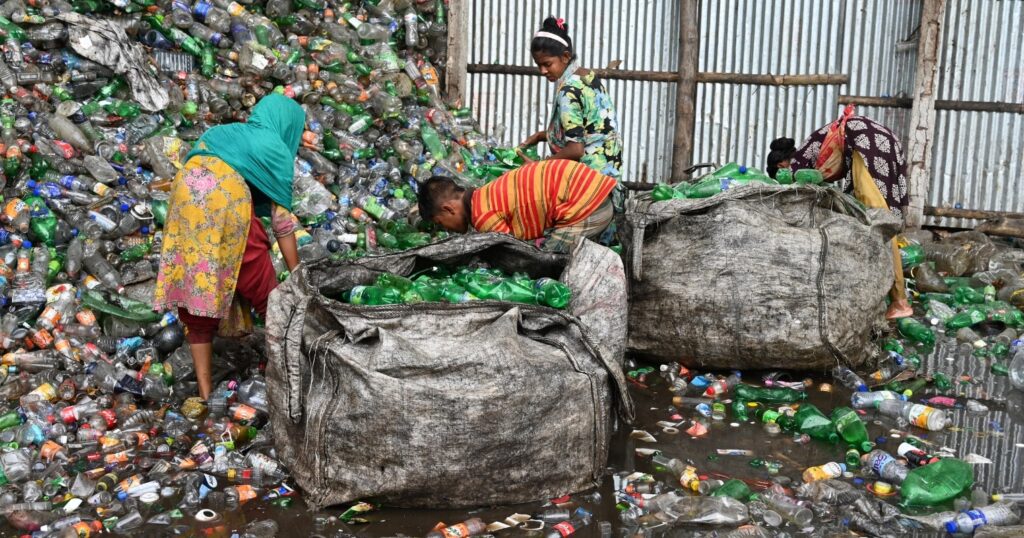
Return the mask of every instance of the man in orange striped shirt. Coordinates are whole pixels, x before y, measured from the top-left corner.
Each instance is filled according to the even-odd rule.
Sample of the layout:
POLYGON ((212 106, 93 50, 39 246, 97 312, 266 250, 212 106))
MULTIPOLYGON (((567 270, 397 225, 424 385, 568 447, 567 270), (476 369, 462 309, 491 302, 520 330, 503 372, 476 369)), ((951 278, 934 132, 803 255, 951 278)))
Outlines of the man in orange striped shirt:
POLYGON ((525 241, 538 240, 545 250, 568 252, 581 236, 596 240, 612 221, 613 212, 610 195, 617 181, 574 161, 556 159, 535 162, 508 172, 489 184, 477 189, 464 189, 447 177, 433 177, 421 186, 419 196, 420 215, 423 219, 433 221, 448 230, 463 233, 471 227, 477 231, 506 233, 525 241))

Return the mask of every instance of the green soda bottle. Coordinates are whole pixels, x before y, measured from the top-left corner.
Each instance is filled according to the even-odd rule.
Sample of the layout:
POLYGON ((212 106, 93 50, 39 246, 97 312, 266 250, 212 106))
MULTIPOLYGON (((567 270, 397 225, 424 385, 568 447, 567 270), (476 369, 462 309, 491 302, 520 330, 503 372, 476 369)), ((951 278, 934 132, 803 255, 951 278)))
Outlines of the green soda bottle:
POLYGON ((572 294, 570 288, 557 280, 549 278, 540 278, 534 284, 534 289, 537 291, 540 302, 553 308, 560 309, 566 308, 571 300, 572 294))
POLYGON ((787 403, 791 403, 803 400, 807 398, 806 392, 785 388, 775 388, 757 387, 740 383, 733 386, 733 397, 739 400, 752 401, 770 404, 787 403))
POLYGON ((812 168, 808 169, 801 169, 796 171, 792 176, 797 184, 808 184, 819 185, 824 183, 823 175, 819 170, 812 168))
POLYGON ((812 438, 833 443, 837 442, 839 438, 834 425, 818 408, 811 404, 804 402, 792 417, 780 417, 777 422, 785 429, 792 431, 798 431, 806 434, 812 438))
POLYGON ((745 482, 737 479, 729 479, 722 484, 719 488, 715 489, 710 496, 717 497, 729 497, 745 503, 753 497, 753 493, 745 482))
POLYGON ((653 189, 651 197, 655 201, 665 201, 679 197, 677 191, 667 184, 659 184, 653 189))
POLYGON ((385 273, 378 277, 375 283, 376 287, 387 288, 393 288, 403 293, 409 290, 413 287, 413 281, 405 277, 390 273, 385 273))
POLYGON ((376 286, 356 286, 348 293, 348 303, 355 305, 376 306, 394 304, 400 304, 402 300, 400 292, 393 288, 384 288, 376 286))
POLYGON ((422 141, 427 150, 431 153, 434 159, 441 160, 445 159, 448 154, 444 144, 436 130, 426 122, 422 122, 420 127, 422 141))
POLYGON ((911 268, 924 262, 926 258, 923 247, 916 244, 910 244, 900 249, 902 266, 905 270, 911 268))
POLYGON ((955 289, 953 293, 956 302, 960 304, 984 304, 986 301, 985 294, 979 290, 966 285, 955 289))
POLYGON ((410 233, 397 234, 398 248, 404 250, 421 247, 430 244, 431 240, 430 234, 423 232, 410 232, 410 233))
MULTIPOLYGON (((523 284, 512 279, 505 279, 500 282, 486 299, 508 302, 513 302, 527 304, 537 304, 537 294, 532 287, 523 284)), ((480 298, 485 300, 485 297, 480 298)))
POLYGON ((907 475, 900 488, 900 492, 903 506, 936 506, 959 496, 970 489, 974 482, 974 475, 972 467, 963 461, 955 458, 943 458, 936 462, 913 469, 907 475))
POLYGON ((402 297, 404 304, 412 304, 424 302, 441 302, 444 298, 442 291, 442 287, 432 279, 426 278, 422 280, 417 279, 408 290, 403 293, 402 297))
POLYGON ((793 173, 791 169, 779 169, 776 174, 775 180, 780 184, 786 185, 794 183, 793 173))
POLYGON ((988 316, 987 312, 982 308, 978 306, 971 306, 956 314, 945 322, 946 329, 957 330, 973 326, 986 320, 988 316))
POLYGON ((869 439, 866 427, 856 412, 848 407, 838 407, 833 410, 831 418, 839 434, 847 444, 859 450, 864 453, 870 452, 874 445, 869 439))
POLYGON ((1 416, 0 417, 0 432, 22 424, 22 419, 20 415, 17 411, 12 411, 1 416))
POLYGON ((902 318, 897 321, 897 327, 899 331, 903 336, 916 342, 924 344, 928 346, 934 345, 935 341, 935 334, 925 325, 913 318, 902 318))
POLYGON ((677 189, 684 195, 683 197, 692 199, 707 198, 713 196, 722 192, 722 178, 711 178, 692 185, 680 185, 677 189))

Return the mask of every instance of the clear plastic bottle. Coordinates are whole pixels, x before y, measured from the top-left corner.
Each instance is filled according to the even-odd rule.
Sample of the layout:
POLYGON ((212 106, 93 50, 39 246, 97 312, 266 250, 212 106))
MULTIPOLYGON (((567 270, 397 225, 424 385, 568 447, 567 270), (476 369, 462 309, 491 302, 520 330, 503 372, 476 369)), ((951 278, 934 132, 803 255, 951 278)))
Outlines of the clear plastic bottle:
POLYGON ((896 400, 883 400, 876 404, 878 411, 884 415, 896 418, 901 418, 918 427, 932 431, 940 431, 947 426, 947 418, 944 411, 925 405, 896 400))
POLYGON ((842 365, 838 365, 833 369, 832 374, 834 379, 843 386, 855 391, 862 392, 867 392, 868 388, 863 379, 848 367, 842 365))
POLYGON ((1020 511, 1014 503, 1002 502, 976 509, 969 510, 956 516, 955 520, 945 524, 945 530, 951 534, 959 533, 972 534, 979 528, 986 525, 997 526, 1015 525, 1020 519, 1020 511))
POLYGON ((896 484, 902 483, 909 472, 908 468, 902 465, 889 454, 881 450, 874 450, 861 458, 863 468, 865 472, 870 472, 886 481, 896 484))
POLYGON ((887 400, 906 401, 906 396, 891 391, 886 391, 861 392, 855 392, 851 397, 851 406, 855 409, 865 409, 874 408, 882 402, 887 400))

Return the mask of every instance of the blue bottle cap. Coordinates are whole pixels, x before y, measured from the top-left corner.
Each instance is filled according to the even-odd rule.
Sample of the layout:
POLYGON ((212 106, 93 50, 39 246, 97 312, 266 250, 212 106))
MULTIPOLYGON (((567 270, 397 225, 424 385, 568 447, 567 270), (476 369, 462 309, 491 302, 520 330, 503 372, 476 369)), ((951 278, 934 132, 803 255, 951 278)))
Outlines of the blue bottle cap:
POLYGON ((119 207, 121 212, 126 212, 130 211, 131 208, 129 204, 125 202, 122 202, 119 207))
POLYGON ((745 166, 739 166, 738 170, 740 174, 746 174, 748 170, 749 169, 745 166))
POLYGON ((869 388, 864 384, 862 383, 858 384, 856 391, 861 392, 868 392, 869 388))
POLYGON ((25 239, 22 244, 22 247, 25 248, 32 248, 33 246, 32 242, 30 240, 26 239, 25 239))
POLYGON ((117 496, 118 500, 123 502, 123 501, 127 499, 128 495, 126 492, 119 492, 117 496))
POLYGON ((955 521, 950 521, 945 523, 946 531, 950 534, 955 534, 958 532, 959 526, 955 521))
POLYGON ((80 233, 78 228, 77 227, 71 229, 71 233, 73 237, 77 237, 79 234, 80 233))
POLYGON ((140 233, 143 235, 147 235, 150 233, 149 228, 148 226, 144 226, 140 227, 140 233))
POLYGON ((36 181, 32 180, 28 180, 27 182, 26 180, 26 186, 30 189, 34 189, 36 188, 38 184, 36 181))

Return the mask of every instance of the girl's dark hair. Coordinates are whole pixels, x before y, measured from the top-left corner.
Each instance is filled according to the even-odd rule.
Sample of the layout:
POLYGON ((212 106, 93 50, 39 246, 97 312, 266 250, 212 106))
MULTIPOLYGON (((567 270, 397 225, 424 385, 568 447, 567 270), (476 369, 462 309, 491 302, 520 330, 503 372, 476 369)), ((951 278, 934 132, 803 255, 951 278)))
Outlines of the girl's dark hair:
POLYGON ((767 157, 766 170, 769 177, 775 178, 778 170, 778 164, 786 160, 790 159, 796 150, 794 139, 782 137, 772 141, 770 147, 771 151, 767 157))
POLYGON ((569 35, 569 24, 563 20, 550 16, 543 21, 540 31, 553 34, 563 39, 569 45, 567 46, 553 39, 545 37, 534 37, 531 42, 531 53, 541 53, 551 56, 560 56, 567 52, 570 54, 571 61, 577 58, 572 41, 569 35))

